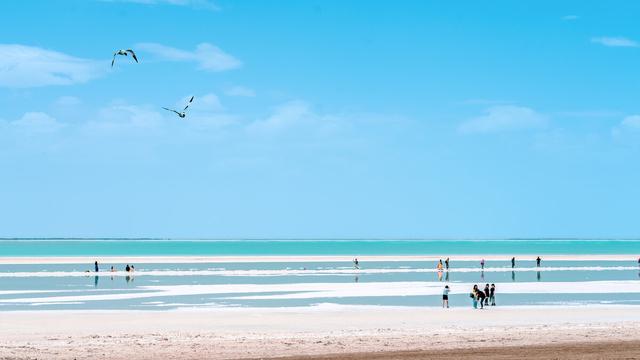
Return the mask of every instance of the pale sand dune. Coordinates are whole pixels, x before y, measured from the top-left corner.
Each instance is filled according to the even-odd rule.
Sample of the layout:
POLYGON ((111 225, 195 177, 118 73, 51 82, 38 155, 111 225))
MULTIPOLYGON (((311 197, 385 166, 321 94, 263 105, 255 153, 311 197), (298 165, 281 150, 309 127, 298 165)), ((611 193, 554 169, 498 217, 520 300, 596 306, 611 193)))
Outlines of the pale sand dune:
POLYGON ((640 341, 640 314, 634 306, 553 307, 519 307, 482 310, 461 309, 322 306, 317 308, 249 309, 228 309, 197 311, 134 312, 128 311, 64 311, 0 312, 0 359, 68 359, 72 358, 111 359, 202 359, 262 358, 266 357, 418 350, 425 351, 447 349, 559 344, 610 341, 640 341))
MULTIPOLYGON (((121 256, 93 256, 29 257, 0 257, 0 264, 85 264, 92 265, 95 260, 106 264, 131 263, 135 264, 152 263, 235 263, 258 262, 292 262, 296 263, 315 262, 344 262, 351 265, 352 256, 344 255, 309 256, 305 255, 296 256, 291 255, 285 256, 133 256, 129 257, 121 256)), ((543 261, 552 260, 599 261, 613 260, 634 262, 638 261, 638 256, 627 254, 603 254, 583 255, 569 254, 563 255, 559 254, 551 255, 531 254, 493 255, 460 255, 450 254, 415 256, 402 255, 384 256, 362 256, 355 254, 363 265, 367 262, 396 261, 417 261, 432 262, 449 257, 452 261, 479 261, 483 258, 488 261, 509 261, 513 255, 519 261, 533 261, 538 255, 542 256, 543 261)))

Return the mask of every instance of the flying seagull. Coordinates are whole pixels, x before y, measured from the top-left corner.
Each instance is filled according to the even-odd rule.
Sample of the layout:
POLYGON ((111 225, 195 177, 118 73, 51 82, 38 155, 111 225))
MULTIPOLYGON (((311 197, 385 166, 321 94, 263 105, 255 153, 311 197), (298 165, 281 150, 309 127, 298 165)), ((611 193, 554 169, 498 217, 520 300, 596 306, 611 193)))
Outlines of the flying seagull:
POLYGON ((180 112, 176 110, 163 107, 163 109, 176 113, 180 118, 185 118, 186 116, 186 111, 192 102, 194 98, 194 96, 192 96, 185 107, 184 107, 183 111, 180 112))
POLYGON ((120 50, 118 50, 114 53, 112 63, 111 62, 111 67, 113 67, 115 60, 117 55, 121 55, 128 56, 128 54, 132 54, 131 55, 137 64, 139 62, 135 53, 132 49, 125 49, 127 50, 122 49, 120 50))

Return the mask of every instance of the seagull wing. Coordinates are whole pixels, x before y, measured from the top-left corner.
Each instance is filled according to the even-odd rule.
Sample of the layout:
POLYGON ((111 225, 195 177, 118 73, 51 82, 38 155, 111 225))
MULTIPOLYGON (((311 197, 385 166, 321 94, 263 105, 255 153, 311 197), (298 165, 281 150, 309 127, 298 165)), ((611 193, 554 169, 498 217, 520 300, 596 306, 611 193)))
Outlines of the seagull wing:
POLYGON ((116 57, 117 53, 114 53, 111 65, 111 67, 113 67, 116 57))
POLYGON ((173 112, 179 115, 180 113, 178 111, 164 107, 162 108, 165 109, 165 110, 173 112))
POLYGON ((136 55, 132 49, 127 49, 126 51, 130 53, 135 61, 137 64, 138 62, 138 60, 136 55))
POLYGON ((190 105, 192 102, 194 98, 194 96, 192 96, 188 103, 185 107, 183 111, 187 110, 187 109, 190 105))

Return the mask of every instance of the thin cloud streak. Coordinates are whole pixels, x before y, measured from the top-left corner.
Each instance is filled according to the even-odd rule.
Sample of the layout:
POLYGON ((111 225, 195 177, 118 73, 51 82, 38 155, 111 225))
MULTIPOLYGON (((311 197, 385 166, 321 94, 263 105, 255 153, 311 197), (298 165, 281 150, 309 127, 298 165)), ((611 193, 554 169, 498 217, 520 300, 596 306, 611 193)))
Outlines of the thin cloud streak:
POLYGON ((141 52, 146 52, 154 56, 160 60, 175 62, 195 62, 200 70, 215 72, 220 72, 239 68, 243 65, 241 61, 212 44, 208 43, 202 43, 197 45, 195 50, 191 51, 176 48, 156 43, 140 43, 135 46, 141 52))
POLYGON ((64 53, 37 47, 15 44, 0 44, 0 87, 19 88, 25 88, 55 85, 69 85, 87 82, 103 75, 107 68, 102 62, 94 60, 75 57, 64 53))
POLYGON ((639 46, 638 42, 627 38, 621 37, 595 37, 590 40, 594 43, 600 44, 604 46, 611 47, 637 47, 639 46))

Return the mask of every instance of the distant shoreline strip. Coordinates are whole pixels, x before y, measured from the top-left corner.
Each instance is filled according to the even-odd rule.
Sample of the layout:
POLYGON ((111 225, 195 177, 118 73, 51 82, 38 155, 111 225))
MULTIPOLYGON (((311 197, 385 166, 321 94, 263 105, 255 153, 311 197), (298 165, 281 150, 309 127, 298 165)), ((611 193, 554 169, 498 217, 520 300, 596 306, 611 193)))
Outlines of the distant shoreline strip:
POLYGON ((457 255, 453 254, 413 256, 409 255, 374 255, 370 256, 357 254, 349 255, 303 255, 297 256, 293 255, 279 256, 270 255, 262 256, 103 256, 98 254, 93 256, 40 256, 0 257, 0 265, 25 264, 91 264, 95 261, 102 263, 117 264, 134 263, 132 264, 155 263, 272 263, 278 262, 289 263, 345 262, 350 263, 354 257, 358 257, 361 264, 368 262, 404 262, 408 261, 421 262, 435 262, 449 258, 452 263, 456 261, 479 261, 483 258, 487 261, 510 261, 512 256, 516 257, 516 261, 534 261, 538 255, 543 259, 543 265, 548 261, 626 261, 637 263, 639 255, 629 254, 524 254, 503 255, 471 254, 457 255))

